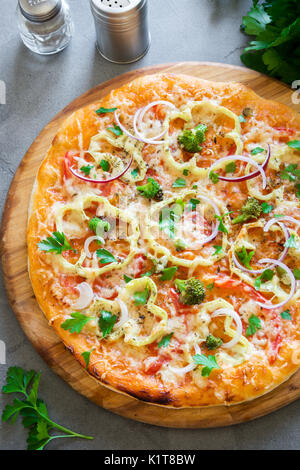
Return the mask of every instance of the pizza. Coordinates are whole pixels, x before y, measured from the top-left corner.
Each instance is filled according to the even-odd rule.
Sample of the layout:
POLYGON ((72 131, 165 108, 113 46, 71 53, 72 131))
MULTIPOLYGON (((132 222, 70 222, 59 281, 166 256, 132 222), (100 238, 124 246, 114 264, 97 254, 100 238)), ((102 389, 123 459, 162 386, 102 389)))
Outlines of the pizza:
POLYGON ((242 84, 211 82, 184 75, 156 74, 139 78, 110 93, 106 98, 76 111, 65 120, 56 135, 38 171, 30 205, 28 234, 29 273, 36 298, 50 325, 86 371, 98 381, 110 388, 148 402, 171 407, 199 407, 240 403, 261 396, 289 378, 299 368, 300 360, 300 204, 300 116, 283 104, 263 99, 242 84))

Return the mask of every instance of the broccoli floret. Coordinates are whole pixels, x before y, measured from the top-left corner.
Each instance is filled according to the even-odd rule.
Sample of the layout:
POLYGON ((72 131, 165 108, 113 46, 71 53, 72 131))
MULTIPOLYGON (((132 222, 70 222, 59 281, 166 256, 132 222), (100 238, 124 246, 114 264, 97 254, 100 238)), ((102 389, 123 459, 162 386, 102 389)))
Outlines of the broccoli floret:
POLYGON ((178 142, 183 149, 188 152, 191 153, 201 152, 202 147, 199 145, 205 141, 205 133, 207 129, 207 126, 203 124, 199 124, 195 129, 185 129, 178 137, 178 142))
POLYGON ((179 300, 182 304, 192 305, 199 304, 204 301, 205 295, 205 289, 202 282, 198 279, 194 278, 187 279, 189 280, 184 280, 176 279, 175 282, 176 287, 180 293, 179 300))
POLYGON ((258 200, 252 197, 249 197, 246 202, 243 206, 241 210, 241 214, 234 219, 232 220, 232 224, 236 224, 245 222, 253 218, 257 219, 260 215, 262 211, 261 205, 260 204, 258 200))
POLYGON ((108 232, 109 231, 111 227, 109 222, 105 220, 101 219, 97 217, 93 217, 89 222, 89 228, 93 231, 99 236, 102 236, 104 232, 108 232))
POLYGON ((209 334, 206 339, 205 346, 206 346, 208 350, 213 350, 219 347, 223 344, 223 342, 220 338, 216 337, 211 334, 209 334))
POLYGON ((162 200, 163 198, 163 191, 161 187, 157 181, 152 178, 148 178, 146 184, 141 186, 137 186, 137 190, 141 193, 141 195, 147 198, 148 199, 153 199, 162 200))

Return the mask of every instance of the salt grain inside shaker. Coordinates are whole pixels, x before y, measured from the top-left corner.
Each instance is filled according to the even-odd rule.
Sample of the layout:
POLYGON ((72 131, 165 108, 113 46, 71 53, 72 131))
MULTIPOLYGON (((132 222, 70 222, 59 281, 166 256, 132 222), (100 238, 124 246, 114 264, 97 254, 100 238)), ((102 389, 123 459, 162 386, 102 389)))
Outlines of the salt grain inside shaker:
POLYGON ((117 63, 130 63, 138 60, 145 55, 149 48, 150 44, 150 36, 148 22, 148 0, 90 0, 91 9, 94 17, 97 40, 97 47, 101 55, 109 61, 117 63))
POLYGON ((24 44, 31 50, 39 54, 46 55, 54 54, 64 49, 69 43, 73 33, 74 27, 72 22, 69 8, 65 0, 18 0, 17 13, 19 31, 24 44))

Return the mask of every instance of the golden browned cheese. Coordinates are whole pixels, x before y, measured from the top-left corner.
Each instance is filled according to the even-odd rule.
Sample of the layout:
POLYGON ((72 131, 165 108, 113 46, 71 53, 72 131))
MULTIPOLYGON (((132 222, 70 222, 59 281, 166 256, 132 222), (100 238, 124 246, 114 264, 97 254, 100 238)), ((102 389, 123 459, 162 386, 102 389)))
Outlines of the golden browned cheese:
MULTIPOLYGON (((247 87, 234 83, 216 83, 181 75, 159 74, 140 78, 110 93, 105 99, 75 112, 63 123, 39 169, 33 191, 28 228, 28 248, 30 277, 38 303, 58 335, 82 366, 86 366, 82 353, 91 350, 88 373, 109 387, 153 403, 177 407, 196 407, 224 404, 228 405, 253 399, 275 388, 299 368, 300 360, 300 286, 293 297, 283 308, 265 309, 258 306, 257 301, 280 303, 290 292, 289 280, 281 277, 274 269, 274 279, 257 291, 254 286, 255 277, 238 270, 232 261, 232 254, 237 246, 255 250, 251 263, 253 269, 260 269, 258 262, 263 257, 279 259, 285 240, 279 225, 268 232, 263 231, 264 224, 276 214, 289 215, 300 221, 299 198, 296 194, 295 182, 279 178, 286 164, 299 164, 300 153, 286 145, 288 141, 300 139, 300 117, 285 105, 262 99, 247 87), (185 109, 192 110, 190 119, 194 126, 201 122, 207 125, 206 137, 192 167, 192 156, 178 145, 177 138, 185 124, 182 114, 169 120, 165 145, 142 144, 129 139, 130 150, 113 143, 117 137, 111 133, 111 139, 100 141, 100 151, 126 160, 132 149, 139 153, 123 178, 104 184, 95 184, 79 180, 68 171, 65 155, 69 152, 81 161, 92 163, 89 153, 92 138, 114 124, 114 113, 99 115, 95 112, 100 106, 108 108, 117 107, 121 122, 133 134, 132 119, 137 110, 156 100, 164 100, 174 104, 180 114, 185 109), (164 202, 151 203, 136 190, 136 185, 146 184, 148 176, 156 179, 163 189, 164 199, 172 203, 179 199, 188 204, 190 199, 205 195, 214 200, 224 218, 228 234, 219 231, 215 239, 203 246, 197 246, 197 233, 189 238, 185 249, 176 252, 173 240, 160 231, 157 240, 164 249, 159 254, 145 230, 147 216, 164 202), (60 256, 40 250, 37 244, 57 230, 57 210, 69 204, 73 207, 84 198, 86 220, 96 215, 98 205, 107 200, 112 207, 122 207, 118 219, 126 216, 137 225, 138 239, 130 245, 131 237, 108 241, 105 247, 120 260, 122 266, 111 269, 96 262, 87 258, 81 266, 92 270, 73 269, 87 238, 94 235, 86 223, 72 217, 72 208, 65 210, 62 218, 67 239, 76 251, 66 251, 60 256), (88 281, 96 298, 107 300, 113 305, 120 298, 127 302, 129 314, 140 336, 153 338, 138 344, 131 328, 104 339, 95 321, 86 324, 80 333, 73 333, 60 327, 74 310, 72 306, 78 298, 77 285, 88 281), (207 170, 213 162, 221 157, 241 153, 262 162, 268 145, 271 149, 271 160, 266 170, 267 186, 263 190, 261 175, 247 182, 211 182, 207 170), (208 332, 222 339, 224 345, 234 337, 235 323, 231 328, 224 323, 225 317, 212 318, 213 311, 228 306, 240 315, 243 327, 242 341, 231 350, 222 347, 212 351, 204 343, 208 332), (181 303, 173 279, 186 279, 191 276, 201 279, 206 289, 206 299, 199 305, 188 306, 181 303), (250 219, 245 225, 229 223, 239 212, 248 196, 257 197, 259 201, 272 206, 271 212, 263 212, 257 221, 250 219), (151 310, 151 305, 136 306, 124 280, 124 274, 135 279, 145 279, 143 287, 157 290, 152 299, 157 311, 151 310), (193 363, 193 356, 198 352, 197 343, 204 355, 215 355, 219 366, 206 375, 201 365, 184 372, 184 368, 193 363), (161 272, 153 262, 154 258, 163 263, 163 267, 177 266, 176 274, 171 280, 161 280, 161 272), (249 318, 253 315, 260 319, 260 329, 249 335, 249 318), (161 338, 171 333, 171 339, 166 348, 158 344, 161 338), (186 186, 177 188, 172 186, 177 178, 184 178, 186 186), (257 147, 264 149, 265 153, 254 155, 250 151, 257 147), (140 171, 136 182, 131 173, 136 167, 140 171), (243 118, 234 120, 223 108, 243 118), (284 319, 281 314, 286 309, 292 319, 284 319), (151 271, 150 282, 141 275, 151 271)), ((284 262, 292 271, 300 267, 299 240, 296 227, 287 223, 298 247, 289 250, 284 262)), ((157 135, 169 109, 159 105, 149 110, 145 123, 153 125, 157 135)), ((208 221, 203 217, 202 229, 205 235, 210 235, 216 219, 212 216, 208 221)), ((255 170, 236 160, 236 175, 255 170)), ((89 247, 92 252, 100 247, 94 240, 89 247)), ((89 306, 81 313, 92 314, 89 306)), ((219 174, 225 175, 224 170, 216 169, 219 174)), ((122 135, 123 145, 127 137, 122 135)))

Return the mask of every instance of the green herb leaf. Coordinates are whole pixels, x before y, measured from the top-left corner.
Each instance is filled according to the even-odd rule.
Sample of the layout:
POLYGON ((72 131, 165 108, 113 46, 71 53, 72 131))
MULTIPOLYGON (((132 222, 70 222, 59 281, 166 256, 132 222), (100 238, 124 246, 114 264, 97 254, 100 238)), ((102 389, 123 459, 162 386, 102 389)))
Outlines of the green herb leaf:
POLYGON ((103 171, 108 172, 110 168, 109 162, 106 160, 102 159, 100 162, 100 165, 103 171))
POLYGON ((109 108, 101 107, 99 109, 95 111, 98 115, 109 113, 115 112, 118 108, 117 107, 113 108, 109 108))
POLYGON ((172 331, 170 334, 166 335, 160 340, 158 344, 158 348, 165 347, 167 347, 169 344, 172 337, 174 333, 172 331))
POLYGON ((222 246, 216 245, 214 245, 213 248, 215 248, 215 253, 214 251, 213 256, 216 255, 217 255, 222 252, 222 246))
POLYGON ((175 218, 177 221, 177 216, 175 215, 174 210, 173 210, 168 207, 166 207, 162 209, 162 210, 159 217, 159 228, 162 232, 163 230, 169 238, 174 239, 175 233, 175 218))
POLYGON ((119 126, 114 123, 113 122, 113 127, 108 127, 107 130, 109 130, 117 136, 119 136, 123 135, 123 132, 119 126))
POLYGON ((173 266, 171 267, 165 268, 162 272, 162 274, 160 278, 161 281, 164 281, 171 280, 174 276, 178 268, 179 267, 173 266))
POLYGON ((149 290, 147 286, 143 291, 139 291, 134 293, 134 301, 135 305, 145 305, 147 302, 149 295, 149 290))
POLYGON ((255 147, 255 148, 251 150, 251 154, 254 155, 256 155, 260 153, 264 152, 264 149, 260 147, 255 147))
POLYGON ((206 286, 208 288, 206 289, 212 290, 214 287, 214 282, 211 283, 206 286))
POLYGON ((65 330, 69 330, 72 333, 80 333, 85 325, 91 320, 91 319, 92 318, 79 312, 75 312, 71 313, 71 319, 67 319, 64 323, 61 324, 61 328, 65 330))
POLYGON ((288 164, 280 174, 280 178, 284 180, 288 180, 292 182, 296 181, 296 179, 300 177, 300 169, 297 168, 297 164, 288 164))
POLYGON ((209 179, 215 184, 219 182, 219 178, 218 174, 212 171, 209 174, 209 179))
POLYGON ((62 252, 71 250, 75 252, 76 252, 69 243, 66 238, 63 232, 53 232, 53 236, 50 236, 38 243, 38 247, 43 251, 50 252, 54 252, 57 254, 61 254, 62 252))
POLYGON ((89 165, 85 166, 83 166, 79 169, 86 175, 84 176, 88 176, 89 175, 92 168, 94 168, 94 165, 89 165))
POLYGON ((289 147, 300 151, 300 140, 294 140, 287 143, 287 144, 289 147))
POLYGON ((183 171, 183 175, 186 176, 188 176, 189 172, 188 169, 184 169, 183 171))
POLYGON ((238 256, 239 260, 246 268, 251 269, 250 262, 255 253, 255 251, 252 251, 248 253, 245 247, 243 245, 242 250, 234 252, 238 256))
POLYGON ((262 328, 261 323, 261 321, 256 315, 252 314, 249 319, 249 323, 247 328, 246 331, 246 337, 251 336, 255 334, 257 330, 261 329, 262 328))
POLYGON ((239 116, 239 120, 241 123, 245 123, 246 121, 246 120, 243 114, 240 114, 239 116))
POLYGON ((132 280, 134 279, 130 277, 125 274, 123 275, 125 276, 123 276, 126 283, 128 283, 132 280))
POLYGON ((189 206, 188 206, 191 211, 195 211, 197 207, 197 206, 200 202, 200 200, 199 199, 191 198, 189 202, 189 206))
POLYGON ((290 313, 290 309, 289 311, 288 309, 286 310, 280 314, 282 318, 282 319, 287 320, 292 320, 292 317, 290 313))
POLYGON ((86 351, 81 354, 81 356, 82 356, 84 360, 86 365, 86 368, 87 370, 89 365, 91 353, 95 350, 95 348, 90 351, 86 351))
POLYGON ((210 355, 206 356, 203 354, 198 354, 193 357, 194 362, 197 364, 202 365, 204 366, 200 374, 204 377, 208 377, 214 368, 215 369, 219 369, 219 365, 217 363, 216 358, 214 355, 210 355))
POLYGON ((102 333, 104 339, 111 332, 117 320, 117 316, 112 314, 111 312, 105 310, 101 310, 101 313, 98 321, 99 327, 102 333))
POLYGON ((261 282, 265 282, 273 279, 274 273, 271 269, 266 269, 262 274, 255 279, 255 281, 254 285, 256 290, 259 290, 261 286, 261 282))
POLYGON ((69 437, 77 437, 87 439, 94 439, 91 437, 82 435, 74 432, 52 421, 49 417, 46 405, 38 396, 38 391, 40 375, 34 371, 25 372, 22 368, 16 367, 10 367, 7 372, 7 380, 2 389, 3 393, 17 393, 23 395, 24 399, 15 398, 11 404, 6 405, 2 414, 2 421, 14 424, 19 415, 21 415, 24 428, 28 429, 27 450, 41 450, 53 439, 69 437), (59 430, 59 435, 50 435, 49 432, 56 429, 59 430))
POLYGON ((295 239, 295 235, 293 233, 285 243, 284 246, 288 248, 297 248, 297 244, 295 239))
POLYGON ((181 188, 186 187, 186 180, 180 177, 175 180, 175 181, 172 185, 173 188, 181 188))
POLYGON ((296 191, 296 195, 299 199, 300 197, 300 184, 296 184, 295 187, 296 191))
POLYGON ((221 216, 219 216, 216 214, 213 216, 220 222, 219 225, 218 231, 222 232, 223 233, 227 233, 228 235, 228 231, 224 224, 223 219, 226 215, 228 215, 233 212, 231 211, 227 213, 226 213, 221 216))
POLYGON ((299 268, 295 268, 293 269, 293 273, 294 275, 296 280, 300 280, 300 270, 299 268))
POLYGON ((118 262, 117 261, 113 255, 112 253, 105 249, 99 249, 95 252, 97 253, 97 257, 100 258, 100 262, 101 264, 105 264, 114 262, 118 262))
POLYGON ((234 173, 236 170, 236 165, 235 161, 231 161, 233 162, 229 162, 225 167, 225 172, 228 173, 234 173))
POLYGON ((273 206, 268 204, 269 203, 263 202, 261 205, 262 210, 264 214, 268 214, 269 213, 273 210, 273 206))
POLYGON ((133 169, 131 172, 131 176, 132 174, 133 178, 137 178, 137 177, 139 173, 139 172, 138 168, 133 169))

